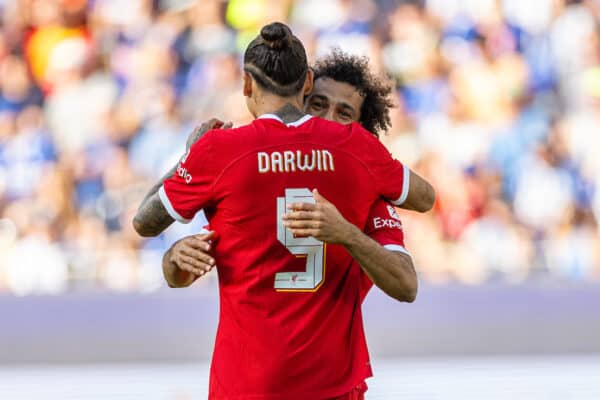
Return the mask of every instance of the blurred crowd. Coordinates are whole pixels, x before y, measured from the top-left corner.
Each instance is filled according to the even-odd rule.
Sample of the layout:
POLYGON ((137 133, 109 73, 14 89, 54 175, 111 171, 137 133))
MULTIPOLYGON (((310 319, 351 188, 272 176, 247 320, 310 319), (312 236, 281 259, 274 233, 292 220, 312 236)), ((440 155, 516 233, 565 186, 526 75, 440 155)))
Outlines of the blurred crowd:
MULTIPOLYGON (((381 139, 395 156, 429 179, 435 186, 438 197, 434 212, 424 215, 402 212, 407 241, 422 281, 436 284, 541 281, 599 281, 600 277, 600 135, 596 131, 600 126, 600 0, 429 0, 423 1, 355 0, 0 0, 0 293, 34 294, 105 290, 149 292, 164 287, 160 267, 161 254, 173 241, 202 227, 201 220, 188 225, 175 224, 161 237, 143 241, 132 230, 130 220, 145 191, 177 162, 184 150, 186 137, 196 124, 213 116, 239 124, 250 121, 241 92, 240 65, 242 51, 261 25, 276 20, 288 23, 305 44, 311 60, 328 53, 333 46, 368 57, 375 72, 389 75, 396 87, 392 129, 381 139)), ((197 285, 215 284, 213 274, 197 285)))

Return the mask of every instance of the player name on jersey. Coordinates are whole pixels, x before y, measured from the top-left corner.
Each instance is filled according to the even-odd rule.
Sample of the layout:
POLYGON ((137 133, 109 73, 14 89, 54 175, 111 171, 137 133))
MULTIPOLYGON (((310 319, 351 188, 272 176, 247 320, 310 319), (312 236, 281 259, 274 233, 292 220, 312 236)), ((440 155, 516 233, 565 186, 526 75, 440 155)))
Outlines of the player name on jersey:
POLYGON ((257 152, 258 164, 258 173, 266 173, 270 172, 275 173, 294 172, 298 171, 302 172, 317 171, 335 171, 333 154, 326 150, 312 150, 308 153, 298 150, 294 151, 257 152))

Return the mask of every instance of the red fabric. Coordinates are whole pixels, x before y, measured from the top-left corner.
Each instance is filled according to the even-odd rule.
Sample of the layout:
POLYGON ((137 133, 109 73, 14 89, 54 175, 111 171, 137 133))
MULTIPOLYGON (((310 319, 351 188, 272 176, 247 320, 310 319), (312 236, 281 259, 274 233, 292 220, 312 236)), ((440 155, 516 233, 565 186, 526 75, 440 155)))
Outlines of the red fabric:
POLYGON ((357 124, 344 126, 314 117, 297 127, 288 127, 277 120, 261 119, 239 129, 210 131, 197 142, 182 162, 176 176, 164 182, 164 191, 172 209, 188 220, 200 209, 204 209, 212 229, 220 234, 214 248, 220 287, 220 316, 211 368, 209 399, 251 399, 288 400, 323 399, 347 392, 372 374, 364 335, 359 293, 361 269, 352 266, 351 257, 342 246, 326 245, 323 258, 316 259, 324 269, 322 283, 312 291, 279 291, 274 288, 276 274, 289 271, 290 285, 305 284, 294 277, 307 269, 307 256, 294 255, 278 240, 277 233, 280 216, 277 208, 278 198, 284 198, 287 189, 317 188, 323 196, 333 202, 347 219, 358 226, 365 226, 369 210, 374 201, 382 195, 396 200, 403 190, 403 168, 372 135, 357 124), (259 153, 299 154, 310 155, 312 150, 327 150, 335 161, 325 171, 321 160, 322 170, 302 171, 288 164, 288 172, 259 171, 259 153))
POLYGON ((366 383, 362 382, 348 393, 347 393, 343 395, 328 399, 326 400, 364 400, 366 391, 367 391, 368 387, 366 383))
MULTIPOLYGON (((397 245, 405 249, 404 232, 401 220, 395 208, 391 204, 379 198, 373 205, 370 211, 365 229, 366 234, 383 246, 388 245, 397 245)), ((360 270, 361 278, 360 295, 361 303, 363 302, 373 285, 373 283, 359 265, 353 261, 360 270)))

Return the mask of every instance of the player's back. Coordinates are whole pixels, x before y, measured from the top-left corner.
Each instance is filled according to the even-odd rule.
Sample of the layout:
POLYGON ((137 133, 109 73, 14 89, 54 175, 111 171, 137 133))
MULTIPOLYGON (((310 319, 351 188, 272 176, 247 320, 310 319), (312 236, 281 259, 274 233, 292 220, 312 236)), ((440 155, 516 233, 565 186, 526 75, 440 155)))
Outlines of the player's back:
MULTIPOLYGON (((274 119, 260 119, 245 127, 226 131, 211 131, 199 143, 208 155, 202 162, 211 187, 202 204, 211 225, 219 237, 214 247, 220 286, 221 310, 211 373, 211 398, 295 399, 332 397, 348 391, 370 374, 360 311, 360 269, 351 263, 351 257, 341 246, 324 244, 312 238, 295 238, 282 226, 281 217, 289 203, 312 201, 311 189, 317 188, 322 195, 336 205, 344 217, 359 227, 364 227, 371 204, 381 195, 396 198, 402 194, 403 170, 400 164, 392 164, 388 154, 372 136, 357 125, 345 126, 316 118, 307 118, 292 127, 274 119)), ((181 168, 193 175, 197 168, 190 164, 191 173, 184 161, 181 168)))

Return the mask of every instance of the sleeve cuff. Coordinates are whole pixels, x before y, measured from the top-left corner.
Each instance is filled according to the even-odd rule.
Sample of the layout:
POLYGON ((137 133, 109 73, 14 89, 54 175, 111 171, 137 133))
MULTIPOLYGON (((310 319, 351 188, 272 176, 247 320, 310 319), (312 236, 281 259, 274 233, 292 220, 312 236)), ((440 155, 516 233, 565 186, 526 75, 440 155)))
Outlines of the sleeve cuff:
POLYGON ((175 210, 170 201, 166 193, 163 185, 160 187, 158 192, 160 200, 170 216, 177 221, 186 224, 192 221, 191 219, 187 219, 183 217, 175 210))
POLYGON ((403 246, 395 244, 390 244, 382 246, 386 249, 391 251, 398 252, 411 256, 407 249, 403 246))
POLYGON ((399 198, 393 201, 391 201, 394 205, 399 206, 403 204, 406 200, 408 196, 410 187, 410 169, 405 165, 403 165, 403 177, 402 190, 401 194, 399 198))

